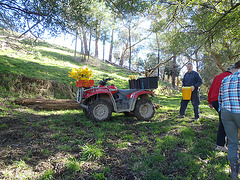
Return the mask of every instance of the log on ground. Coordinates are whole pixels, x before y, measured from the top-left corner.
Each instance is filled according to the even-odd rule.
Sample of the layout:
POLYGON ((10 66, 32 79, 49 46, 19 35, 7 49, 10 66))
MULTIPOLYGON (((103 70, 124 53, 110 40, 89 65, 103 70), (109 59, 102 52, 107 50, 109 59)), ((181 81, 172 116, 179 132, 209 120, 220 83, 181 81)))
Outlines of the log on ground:
POLYGON ((52 110, 70 109, 80 109, 82 108, 76 100, 60 99, 56 99, 52 100, 48 99, 24 99, 26 98, 22 99, 15 100, 15 104, 26 106, 35 109, 52 110))
MULTIPOLYGON (((45 110, 53 110, 70 109, 82 109, 82 108, 76 100, 60 99, 51 100, 49 99, 31 99, 23 98, 25 99, 21 99, 15 100, 15 104, 16 104, 29 107, 34 109, 45 110)), ((153 103, 156 110, 157 109, 162 106, 155 103, 153 103)))

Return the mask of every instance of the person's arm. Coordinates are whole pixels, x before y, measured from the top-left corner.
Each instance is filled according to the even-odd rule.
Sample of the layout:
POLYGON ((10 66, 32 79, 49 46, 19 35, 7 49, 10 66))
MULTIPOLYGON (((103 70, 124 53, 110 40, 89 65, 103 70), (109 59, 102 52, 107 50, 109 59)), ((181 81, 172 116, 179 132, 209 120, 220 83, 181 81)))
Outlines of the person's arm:
POLYGON ((196 72, 195 75, 195 79, 196 77, 197 81, 194 85, 195 88, 197 88, 201 86, 203 82, 201 77, 200 74, 196 72))
MULTIPOLYGON (((219 107, 218 111, 219 113, 222 107, 223 91, 223 83, 221 83, 221 87, 220 87, 218 100, 219 106, 219 107)), ((222 82, 223 82, 223 81, 222 80, 222 82)))
MULTIPOLYGON (((212 110, 213 109, 213 105, 211 103, 211 97, 213 89, 213 84, 215 83, 212 83, 208 93, 208 97, 207 102, 208 100, 209 106, 212 110)), ((213 80, 213 82, 214 82, 214 81, 213 80)))

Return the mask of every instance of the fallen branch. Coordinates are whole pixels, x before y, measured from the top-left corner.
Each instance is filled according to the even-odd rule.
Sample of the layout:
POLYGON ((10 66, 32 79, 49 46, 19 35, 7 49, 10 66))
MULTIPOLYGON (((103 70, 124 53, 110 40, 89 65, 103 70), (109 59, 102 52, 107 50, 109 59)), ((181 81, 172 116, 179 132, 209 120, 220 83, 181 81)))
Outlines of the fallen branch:
POLYGON ((146 70, 145 75, 146 77, 150 77, 150 76, 160 65, 165 64, 170 61, 173 57, 174 56, 171 57, 167 60, 158 64, 153 68, 148 70, 149 74, 148 75, 146 70))
MULTIPOLYGON (((56 110, 73 109, 82 109, 82 108, 76 100, 60 99, 53 100, 47 99, 32 99, 22 98, 24 99, 19 99, 14 101, 14 103, 20 105, 29 107, 34 109, 41 110, 56 110)), ((154 103, 155 108, 158 109, 161 105, 154 103)))
POLYGON ((17 99, 19 100, 15 100, 15 104, 26 106, 27 106, 34 109, 54 110, 69 109, 81 109, 81 106, 77 102, 76 100, 58 99, 54 100, 46 99, 17 99))

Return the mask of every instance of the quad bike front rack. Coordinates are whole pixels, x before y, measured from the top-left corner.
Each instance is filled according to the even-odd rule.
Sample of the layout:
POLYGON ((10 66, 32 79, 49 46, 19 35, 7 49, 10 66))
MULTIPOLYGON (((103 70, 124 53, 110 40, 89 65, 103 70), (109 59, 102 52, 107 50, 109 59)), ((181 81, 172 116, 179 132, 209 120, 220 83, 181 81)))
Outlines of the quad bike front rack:
POLYGON ((84 89, 82 86, 81 88, 79 87, 77 91, 77 101, 80 105, 82 107, 86 109, 88 109, 88 106, 85 105, 81 103, 83 97, 84 89))

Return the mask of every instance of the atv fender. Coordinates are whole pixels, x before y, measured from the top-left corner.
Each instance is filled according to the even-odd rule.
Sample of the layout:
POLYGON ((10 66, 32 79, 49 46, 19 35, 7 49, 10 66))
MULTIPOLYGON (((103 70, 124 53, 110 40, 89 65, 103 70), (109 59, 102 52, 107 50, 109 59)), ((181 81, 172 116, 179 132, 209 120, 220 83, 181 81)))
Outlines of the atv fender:
POLYGON ((144 95, 152 95, 150 96, 155 97, 155 94, 154 96, 153 92, 146 90, 140 90, 132 94, 131 95, 130 97, 132 100, 130 111, 133 111, 135 108, 136 103, 139 96, 144 95))
POLYGON ((152 91, 144 90, 140 90, 138 91, 134 92, 136 93, 131 94, 130 98, 137 98, 142 95, 152 95, 150 96, 155 97, 154 93, 152 91))
POLYGON ((97 91, 89 93, 87 92, 85 92, 83 96, 85 100, 86 99, 87 99, 93 96, 99 95, 102 94, 106 94, 110 96, 111 98, 112 96, 112 94, 106 89, 101 89, 101 91, 97 91))

